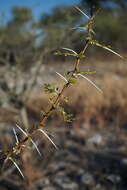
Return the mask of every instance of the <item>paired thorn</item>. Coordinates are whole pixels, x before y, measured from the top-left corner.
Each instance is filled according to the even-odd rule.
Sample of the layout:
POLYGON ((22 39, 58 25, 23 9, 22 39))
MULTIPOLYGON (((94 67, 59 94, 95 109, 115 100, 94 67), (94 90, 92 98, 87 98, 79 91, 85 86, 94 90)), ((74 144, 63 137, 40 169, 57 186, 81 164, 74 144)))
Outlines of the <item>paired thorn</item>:
POLYGON ((41 151, 40 153, 39 149, 36 144, 32 139, 32 138, 28 136, 28 135, 20 126, 16 124, 16 125, 21 132, 27 137, 28 137, 34 146, 40 156, 41 156, 41 151))

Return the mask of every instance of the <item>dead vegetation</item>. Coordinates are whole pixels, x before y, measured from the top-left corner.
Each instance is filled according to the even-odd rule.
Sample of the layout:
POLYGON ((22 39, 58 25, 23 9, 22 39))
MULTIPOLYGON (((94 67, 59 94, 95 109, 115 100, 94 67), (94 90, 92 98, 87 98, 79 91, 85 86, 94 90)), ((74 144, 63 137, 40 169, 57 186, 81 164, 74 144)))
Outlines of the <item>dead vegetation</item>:
MULTIPOLYGON (((125 62, 114 62, 110 61, 110 63, 101 63, 100 61, 98 68, 96 64, 93 64, 97 73, 91 76, 91 80, 95 80, 96 84, 103 90, 103 94, 98 93, 95 89, 90 86, 86 81, 82 80, 72 87, 67 90, 65 94, 72 99, 70 101, 68 104, 64 104, 65 109, 70 112, 74 113, 77 119, 73 123, 78 126, 81 126, 84 122, 98 127, 102 127, 112 126, 120 128, 126 128, 127 122, 127 91, 126 89, 127 79, 125 75, 127 68, 125 62), (99 72, 98 70, 99 67, 99 72)), ((34 97, 34 94, 31 98, 27 103, 29 111, 33 111, 33 115, 38 115, 43 108, 47 105, 48 100, 47 96, 40 92, 39 95, 34 97)), ((56 70, 59 70, 60 68, 56 66, 56 70)), ((84 67, 84 69, 87 68, 87 63, 84 67)), ((55 74, 54 79, 55 81, 55 74)), ((59 117, 58 115, 55 116, 59 117)))

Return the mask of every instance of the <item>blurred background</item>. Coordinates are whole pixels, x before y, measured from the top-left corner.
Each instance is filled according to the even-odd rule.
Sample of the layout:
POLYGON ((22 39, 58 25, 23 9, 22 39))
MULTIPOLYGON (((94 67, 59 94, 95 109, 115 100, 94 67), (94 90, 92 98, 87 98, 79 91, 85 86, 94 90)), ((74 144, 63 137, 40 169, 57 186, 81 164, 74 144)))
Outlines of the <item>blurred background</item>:
MULTIPOLYGON (((64 47, 73 49, 77 52, 82 51, 85 41, 85 33, 81 30, 76 30, 73 28, 83 26, 87 21, 80 12, 73 7, 78 6, 89 16, 99 10, 95 20, 94 31, 95 29, 95 39, 105 45, 109 45, 117 52, 125 58, 123 60, 107 51, 100 48, 94 47, 89 48, 87 52, 86 57, 82 62, 81 67, 83 71, 95 71, 97 72, 87 77, 93 81, 103 90, 103 94, 101 94, 85 80, 79 80, 78 83, 66 90, 65 95, 69 97, 69 103, 62 102, 64 109, 69 113, 73 113, 76 119, 71 123, 66 123, 60 114, 56 112, 49 118, 45 128, 46 131, 57 145, 60 148, 56 151, 44 136, 39 135, 34 139, 40 150, 42 157, 39 156, 31 145, 31 149, 24 149, 19 158, 17 155, 17 162, 26 179, 23 179, 12 163, 8 162, 0 176, 0 190, 15 190, 19 189, 26 190, 97 190, 126 190, 127 184, 127 143, 126 139, 127 131, 127 67, 126 63, 127 51, 127 0, 61 0, 51 0, 47 1, 23 0, 19 2, 18 0, 7 0, 0 3, 0 149, 6 151, 12 148, 15 143, 13 128, 16 128, 16 122, 24 129, 31 130, 38 125, 42 117, 42 112, 48 109, 49 105, 48 96, 44 91, 43 87, 44 83, 50 83, 58 87, 63 82, 55 72, 63 74, 67 71, 73 69, 74 59, 62 56, 55 56, 54 52, 64 47)), ((16 129, 19 139, 23 136, 18 129, 16 129)))

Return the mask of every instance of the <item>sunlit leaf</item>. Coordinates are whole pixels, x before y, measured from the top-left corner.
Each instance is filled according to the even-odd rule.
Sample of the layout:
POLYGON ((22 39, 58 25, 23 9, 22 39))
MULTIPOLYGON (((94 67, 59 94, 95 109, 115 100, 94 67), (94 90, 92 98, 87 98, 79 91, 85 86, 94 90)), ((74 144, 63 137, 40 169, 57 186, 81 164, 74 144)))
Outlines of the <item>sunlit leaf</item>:
POLYGON ((72 84, 76 84, 77 83, 77 79, 73 77, 72 76, 69 80, 69 83, 72 84))
POLYGON ((95 71, 84 71, 80 72, 80 74, 95 74, 97 72, 95 71))
POLYGON ((45 93, 46 92, 52 94, 52 93, 56 93, 56 88, 50 84, 49 83, 45 83, 44 86, 45 93))
POLYGON ((66 52, 57 51, 53 54, 57 55, 70 56, 72 56, 77 57, 78 55, 75 51, 68 48, 64 48, 64 50, 68 51, 66 52))

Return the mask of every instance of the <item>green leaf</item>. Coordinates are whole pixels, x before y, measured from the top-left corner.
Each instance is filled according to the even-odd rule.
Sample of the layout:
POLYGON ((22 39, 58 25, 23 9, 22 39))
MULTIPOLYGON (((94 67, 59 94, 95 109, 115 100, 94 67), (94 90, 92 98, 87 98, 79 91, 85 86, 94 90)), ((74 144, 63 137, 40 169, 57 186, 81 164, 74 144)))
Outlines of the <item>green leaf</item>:
POLYGON ((85 56, 83 51, 82 51, 78 54, 77 58, 81 60, 82 59, 86 57, 87 56, 85 56))
POLYGON ((77 74, 95 74, 97 72, 95 71, 82 71, 77 74))
POLYGON ((69 98, 68 97, 64 97, 64 100, 67 104, 69 102, 69 98))
POLYGON ((64 119, 64 121, 69 122, 71 122, 76 119, 73 117, 73 114, 70 114, 66 113, 63 107, 59 107, 58 109, 61 114, 63 115, 64 119))
POLYGON ((44 87, 45 92, 50 93, 56 93, 56 88, 51 85, 52 84, 46 83, 45 82, 44 87))
POLYGON ((73 77, 71 77, 68 82, 71 84, 76 84, 77 83, 77 79, 73 77))
POLYGON ((75 53, 65 52, 58 51, 53 54, 57 55, 70 56, 77 57, 77 55, 75 53))
POLYGON ((73 114, 70 114, 66 113, 64 117, 64 120, 67 122, 71 122, 76 119, 74 118, 73 114))

